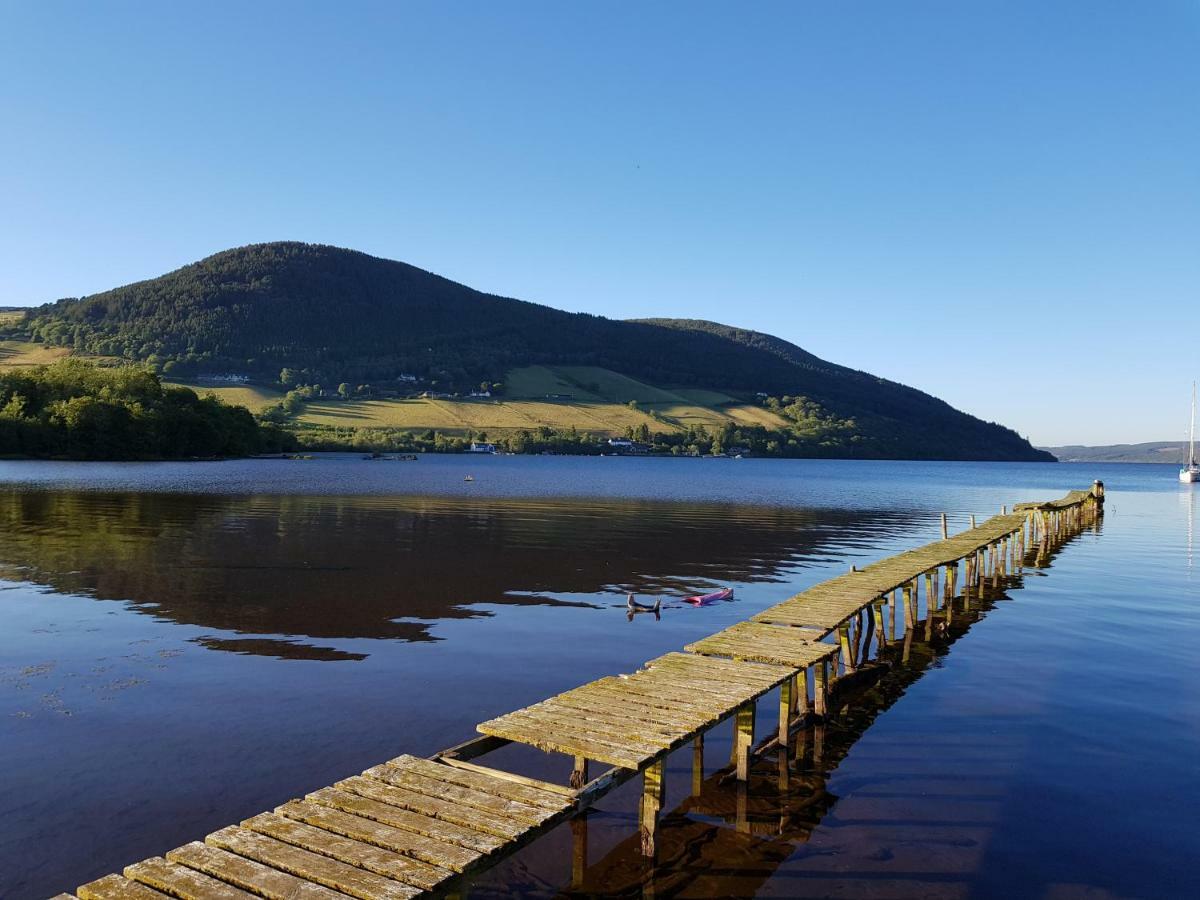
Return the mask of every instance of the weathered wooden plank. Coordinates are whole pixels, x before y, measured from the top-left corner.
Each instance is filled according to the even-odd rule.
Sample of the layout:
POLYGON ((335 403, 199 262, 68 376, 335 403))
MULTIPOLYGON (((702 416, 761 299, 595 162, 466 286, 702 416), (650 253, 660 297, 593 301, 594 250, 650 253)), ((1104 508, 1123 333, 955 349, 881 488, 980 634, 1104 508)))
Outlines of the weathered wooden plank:
POLYGON ((124 870, 125 877, 182 900, 251 900, 255 895, 192 869, 156 856, 128 866, 124 870))
POLYGON ((264 813, 243 821, 243 827, 275 839, 410 885, 418 889, 429 890, 456 876, 453 871, 433 866, 406 856, 343 836, 273 813, 264 813))
MULTIPOLYGON (((654 676, 654 683, 673 686, 677 689, 691 690, 699 699, 717 703, 735 703, 752 693, 761 693, 775 686, 794 671, 789 669, 778 677, 771 679, 728 677, 717 671, 706 671, 699 667, 687 668, 671 664, 649 670, 654 676)), ((694 655, 694 659, 727 662, 732 661, 694 655)), ((742 663, 748 667, 759 663, 742 663)))
POLYGON ((136 883, 116 874, 112 874, 79 887, 76 892, 80 900, 166 900, 166 895, 141 884, 136 883))
POLYGON ((200 842, 193 842, 166 853, 168 860, 194 869, 270 900, 345 900, 346 895, 243 857, 200 842))
POLYGON ((510 715, 544 722, 551 730, 561 729, 611 743, 617 746, 657 753, 674 738, 678 730, 664 730, 662 726, 649 722, 636 723, 599 713, 593 714, 556 702, 528 707, 510 715))
MULTIPOLYGON (((274 810, 277 814, 401 854, 429 864, 434 867, 459 872, 467 870, 481 859, 481 852, 409 829, 400 828, 375 819, 353 814, 342 809, 306 801, 290 801, 274 810)), ((347 805, 369 813, 373 810, 373 802, 353 795, 345 795, 347 805)), ((327 789, 326 798, 335 803, 342 793, 327 789)), ((391 810, 389 806, 382 814, 388 815, 391 810)))
POLYGON ((456 767, 442 763, 405 755, 389 761, 387 764, 409 769, 423 775, 485 792, 500 797, 521 802, 552 812, 558 812, 569 807, 572 802, 560 793, 547 790, 535 786, 456 767))
POLYGON ((554 814, 530 805, 497 797, 492 794, 426 777, 416 772, 387 765, 379 765, 364 771, 365 776, 432 797, 439 797, 462 805, 468 808, 474 808, 525 823, 530 826, 539 824, 554 814))
MULTIPOLYGON (((513 712, 477 727, 486 734, 485 726, 515 729, 549 742, 558 742, 566 746, 569 740, 572 746, 579 742, 586 742, 616 753, 638 757, 659 752, 663 744, 662 736, 636 736, 625 733, 625 729, 619 733, 606 729, 602 723, 588 723, 584 717, 554 710, 546 707, 536 708, 531 707, 513 712)), ((572 750, 568 755, 583 755, 593 759, 602 758, 572 750)))
POLYGON ((363 900, 410 900, 420 894, 421 890, 411 885, 378 875, 237 826, 231 826, 209 834, 205 840, 209 845, 264 864, 306 880, 363 900))
POLYGON ((638 678, 632 677, 605 679, 587 686, 586 691, 581 689, 581 693, 589 694, 595 691, 612 690, 643 695, 671 709, 690 714, 708 715, 713 707, 712 701, 707 698, 698 697, 694 692, 680 688, 664 679, 638 678))
POLYGON ((306 799, 358 815, 454 844, 484 854, 493 852, 504 845, 503 839, 396 806, 376 798, 336 788, 325 788, 307 795, 306 799))
POLYGON ((563 722, 566 727, 574 727, 578 725, 599 735, 612 735, 621 739, 621 743, 641 744, 650 747, 658 747, 666 740, 670 740, 679 730, 654 721, 634 718, 630 715, 620 715, 604 709, 594 710, 582 710, 564 701, 565 697, 557 697, 552 700, 528 707, 517 712, 537 717, 552 717, 563 722))
POLYGON ((546 731, 544 724, 522 720, 512 714, 478 725, 476 729, 483 733, 504 737, 548 751, 562 753, 573 756, 580 755, 590 759, 622 767, 637 769, 648 756, 645 752, 636 752, 626 747, 618 747, 606 742, 602 743, 590 737, 584 738, 577 734, 551 734, 546 731))
POLYGON ((587 713, 601 714, 611 718, 622 720, 630 724, 653 723, 661 728, 669 729, 666 733, 672 734, 693 729, 701 717, 695 714, 678 713, 657 707, 640 705, 629 701, 619 701, 609 696, 601 696, 588 692, 581 692, 575 695, 559 697, 558 702, 562 705, 587 713))
POLYGON ((334 783, 333 787, 340 790, 347 791, 415 813, 468 829, 480 836, 491 836, 502 845, 504 841, 514 839, 529 830, 529 824, 473 809, 465 810, 456 804, 400 788, 372 778, 357 776, 334 783))
POLYGON ((483 766, 458 758, 449 757, 440 759, 442 763, 449 766, 483 774, 489 777, 504 780, 510 780, 517 783, 536 787, 540 789, 559 793, 573 802, 576 798, 576 792, 569 787, 542 780, 483 766))

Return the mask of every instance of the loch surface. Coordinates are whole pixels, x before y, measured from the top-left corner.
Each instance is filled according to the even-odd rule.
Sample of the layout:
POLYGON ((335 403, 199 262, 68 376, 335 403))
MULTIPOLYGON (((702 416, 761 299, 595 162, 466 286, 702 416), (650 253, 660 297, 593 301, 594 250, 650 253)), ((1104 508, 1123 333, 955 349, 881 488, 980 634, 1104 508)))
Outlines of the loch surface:
MULTIPOLYGON (((1032 570, 931 650, 929 659, 889 676, 828 727, 826 761, 785 796, 750 793, 753 827, 741 830, 724 819, 727 787, 717 782, 689 803, 690 751, 669 758, 662 844, 670 849, 649 872, 626 847, 636 828, 636 783, 610 794, 589 816, 585 879, 572 887, 572 826, 565 825, 476 880, 470 896, 638 893, 649 883, 659 896, 1174 897, 1200 894, 1200 874, 1187 862, 1200 854, 1200 546, 1193 548, 1200 498, 1166 466, 426 456, 414 464, 331 456, 314 459, 142 464, 0 462, 0 898, 47 897, 403 753, 425 755, 473 736, 475 723, 684 646, 836 573, 936 538, 943 511, 953 532, 1016 501, 1053 498, 1103 478, 1109 499, 1103 525, 1067 543, 1046 569, 1032 570), (735 602, 697 609, 679 603, 681 596, 732 585, 735 602), (625 617, 625 592, 664 600, 662 616, 625 617)), ((728 735, 719 728, 708 742, 711 774, 728 755, 728 735)), ((569 761, 520 761, 564 781, 569 761)))

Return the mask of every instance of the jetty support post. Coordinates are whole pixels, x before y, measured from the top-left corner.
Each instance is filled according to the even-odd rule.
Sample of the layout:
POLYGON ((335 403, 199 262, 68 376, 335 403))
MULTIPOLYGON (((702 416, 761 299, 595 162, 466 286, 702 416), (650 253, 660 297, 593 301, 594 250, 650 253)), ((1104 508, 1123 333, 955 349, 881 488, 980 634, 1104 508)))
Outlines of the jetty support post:
POLYGON ((942 540, 948 539, 948 526, 947 515, 943 512, 940 517, 941 531, 942 540))
POLYGON ((735 715, 734 750, 736 776, 737 780, 743 782, 748 781, 750 757, 754 739, 756 706, 755 701, 751 701, 738 708, 735 715))
POLYGON ((664 796, 663 761, 660 757, 643 771, 643 790, 639 813, 639 827, 642 854, 647 857, 654 857, 656 850, 656 841, 659 813, 663 804, 664 796))
POLYGON ((692 796, 699 796, 702 791, 704 774, 704 735, 702 731, 693 739, 692 792, 692 796))
POLYGON ((791 722, 796 703, 796 676, 784 679, 780 686, 778 735, 778 743, 785 755, 789 743, 791 722))
MULTIPOLYGON (((830 660, 824 659, 814 669, 814 686, 813 707, 814 715, 818 721, 823 721, 827 714, 828 689, 830 660)), ((834 656, 832 665, 836 667, 836 656, 834 656)))
POLYGON ((841 653, 843 665, 847 674, 853 673, 855 669, 854 649, 850 634, 850 625, 848 619, 838 625, 838 637, 841 653))
POLYGON ((569 785, 572 789, 577 790, 581 789, 588 781, 588 761, 585 757, 579 756, 575 756, 574 761, 574 766, 569 781, 569 785))

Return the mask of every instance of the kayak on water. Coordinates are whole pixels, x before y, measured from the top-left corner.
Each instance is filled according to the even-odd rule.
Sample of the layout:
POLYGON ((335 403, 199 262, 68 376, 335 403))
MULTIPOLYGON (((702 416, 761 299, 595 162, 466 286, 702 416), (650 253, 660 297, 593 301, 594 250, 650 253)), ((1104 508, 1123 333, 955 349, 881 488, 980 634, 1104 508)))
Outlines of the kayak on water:
POLYGON ((684 598, 684 602, 697 606, 703 606, 722 601, 732 600, 734 592, 732 588, 724 588, 711 593, 684 598))

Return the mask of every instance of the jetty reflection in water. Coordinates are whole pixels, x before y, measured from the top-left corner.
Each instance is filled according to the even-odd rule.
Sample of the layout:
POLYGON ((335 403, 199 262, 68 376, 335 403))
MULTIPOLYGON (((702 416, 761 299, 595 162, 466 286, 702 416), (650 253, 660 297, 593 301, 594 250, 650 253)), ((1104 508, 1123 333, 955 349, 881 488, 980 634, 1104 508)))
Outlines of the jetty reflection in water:
MULTIPOLYGON (((772 735, 761 741, 747 782, 737 782, 729 766, 720 767, 720 729, 706 736, 699 748, 679 749, 668 763, 668 782, 685 797, 660 819, 654 858, 645 858, 628 788, 623 802, 610 800, 586 812, 473 884, 471 896, 502 896, 691 897, 964 896, 972 874, 983 862, 987 821, 965 821, 946 809, 966 803, 979 810, 1002 803, 1003 796, 988 787, 988 767, 1005 767, 1005 738, 994 734, 961 735, 954 758, 941 760, 924 755, 925 741, 890 742, 890 752, 879 760, 897 791, 872 793, 877 805, 895 808, 899 817, 841 823, 878 834, 856 836, 871 846, 897 848, 874 853, 862 870, 855 870, 840 854, 806 850, 807 841, 840 799, 828 787, 834 772, 872 725, 950 651, 951 647, 999 604, 1018 597, 1027 574, 1020 572, 997 578, 930 611, 855 674, 840 682, 828 719, 805 724, 783 748, 772 735), (945 794, 921 789, 931 778, 956 780, 945 794), (930 852, 929 824, 944 833, 931 842, 942 845, 939 852, 930 852), (790 861, 800 869, 789 877, 780 870, 790 861), (710 774, 695 762, 707 752, 710 774)), ((1029 553, 1024 562, 1035 570, 1050 567, 1061 546, 1047 554, 1029 553)), ((774 704, 759 703, 760 716, 774 704)), ((1087 527, 1098 535, 1101 522, 1087 527)))

